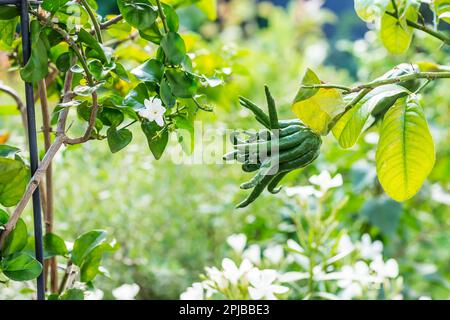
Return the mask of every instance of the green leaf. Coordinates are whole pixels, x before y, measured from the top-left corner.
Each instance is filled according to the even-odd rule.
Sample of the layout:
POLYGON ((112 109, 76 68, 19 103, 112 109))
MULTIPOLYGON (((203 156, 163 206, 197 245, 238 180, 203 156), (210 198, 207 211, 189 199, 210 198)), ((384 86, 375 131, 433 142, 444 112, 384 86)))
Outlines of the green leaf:
POLYGON ((114 73, 118 75, 116 76, 119 76, 119 78, 127 82, 131 82, 130 81, 128 74, 126 70, 122 64, 116 62, 116 68, 114 69, 114 73))
POLYGON ((66 4, 69 0, 44 0, 42 4, 42 8, 52 13, 54 13, 57 11, 66 4))
POLYGON ((354 0, 354 4, 355 10, 358 16, 363 20, 367 22, 374 22, 376 19, 381 17, 385 12, 389 4, 389 0, 354 0))
POLYGON ((158 60, 154 59, 150 59, 141 65, 131 71, 132 74, 136 76, 139 80, 147 82, 154 82, 158 83, 160 82, 164 72, 164 65, 158 60))
POLYGON ((87 255, 91 252, 98 246, 102 244, 105 240, 108 232, 101 230, 94 230, 83 234, 77 238, 74 244, 73 249, 71 255, 71 259, 75 265, 80 267, 84 261, 87 255))
POLYGON ((16 205, 21 199, 27 185, 29 177, 29 169, 17 155, 16 158, 12 159, 0 157, 0 204, 6 207, 11 207, 16 205))
POLYGON ((48 72, 48 56, 46 44, 45 34, 42 30, 38 21, 34 19, 31 23, 31 37, 32 41, 31 56, 29 60, 25 66, 20 70, 20 74, 23 80, 31 83, 35 83, 43 79, 47 76, 48 72))
POLYGON ((450 1, 448 0, 434 0, 434 9, 438 18, 446 22, 446 23, 450 23, 450 1))
POLYGON ((98 246, 93 250, 86 257, 84 262, 80 269, 80 278, 81 282, 89 282, 93 280, 100 272, 99 267, 100 269, 101 262, 105 251, 112 251, 115 249, 111 245, 107 243, 103 243, 102 245, 98 246))
MULTIPOLYGON (((314 89, 301 87, 298 92, 294 100, 294 103, 309 99, 310 98, 316 94, 319 90, 320 89, 314 89)), ((302 86, 316 85, 321 83, 321 82, 317 75, 312 70, 308 68, 302 80, 302 86)))
POLYGON ((72 289, 69 289, 61 295, 59 299, 62 300, 67 300, 71 301, 84 300, 84 294, 83 290, 74 288, 70 288, 72 289))
POLYGON ((166 79, 164 78, 163 78, 160 84, 160 97, 165 106, 169 108, 173 108, 175 106, 176 102, 176 98, 172 93, 171 89, 166 79))
POLYGON ((186 47, 184 41, 178 33, 174 32, 169 32, 161 39, 160 44, 166 56, 169 63, 173 65, 178 65, 182 63, 185 58, 186 54, 186 47))
POLYGON ((166 20, 169 30, 173 32, 177 32, 179 28, 179 18, 176 12, 172 6, 163 3, 162 5, 164 14, 165 14, 166 18, 166 20))
POLYGON ((167 128, 162 128, 158 126, 155 122, 144 121, 141 126, 144 133, 147 139, 149 147, 156 160, 159 160, 162 156, 168 144, 169 136, 167 128))
POLYGON ((148 1, 140 0, 118 0, 117 2, 120 11, 124 18, 129 24, 138 29, 145 29, 150 27, 155 21, 158 15, 157 12, 157 8, 151 5, 148 1))
POLYGON ((8 256, 21 251, 26 247, 28 240, 28 234, 27 227, 25 223, 22 219, 19 219, 14 229, 8 236, 5 242, 4 247, 2 251, 2 256, 8 256))
POLYGON ((430 173, 435 163, 435 152, 434 145, 423 110, 416 100, 403 98, 398 100, 394 106, 387 112, 383 120, 380 132, 380 138, 376 156, 378 178, 385 191, 390 197, 399 202, 407 200, 414 196, 420 189, 422 185, 430 173))
POLYGON ((64 240, 60 237, 52 233, 48 233, 44 236, 43 240, 44 246, 44 258, 47 259, 57 256, 64 256, 68 255, 69 252, 66 245, 64 240))
POLYGON ((11 5, 4 5, 0 7, 0 20, 10 20, 16 18, 20 13, 18 7, 19 6, 11 5))
POLYGON ((217 19, 217 0, 200 0, 195 3, 195 4, 206 16, 209 20, 213 21, 217 19))
POLYGON ((81 29, 78 34, 78 40, 96 52, 101 59, 105 62, 110 63, 110 57, 106 55, 104 49, 101 45, 97 40, 97 39, 93 37, 90 33, 83 29, 81 29))
POLYGON ((155 23, 149 27, 145 29, 140 29, 139 32, 140 36, 144 39, 148 41, 152 42, 159 45, 162 38, 162 35, 157 24, 155 23))
POLYGON ((181 116, 178 116, 174 118, 175 125, 178 130, 177 131, 178 142, 179 142, 184 152, 191 155, 194 150, 195 141, 194 136, 194 126, 191 120, 181 116))
POLYGON ((102 112, 99 113, 98 117, 102 122, 104 125, 112 127, 116 127, 120 125, 124 120, 124 115, 120 110, 113 108, 103 108, 102 112))
POLYGON ((18 19, 17 17, 9 20, 0 20, 0 48, 9 49, 13 43, 17 24, 18 24, 18 19))
POLYGON ((198 87, 196 80, 192 74, 183 71, 178 69, 167 69, 165 73, 166 78, 171 89, 173 95, 177 97, 184 98, 190 98, 194 96, 197 91, 198 87))
POLYGON ((383 109, 393 105, 397 99, 409 93, 409 91, 403 87, 398 85, 384 85, 373 90, 369 93, 352 108, 343 115, 334 126, 332 131, 335 137, 338 141, 341 147, 346 148, 350 148, 354 145, 365 128, 371 114, 374 109, 383 107, 383 109))
POLYGON ((107 136, 108 144, 112 153, 117 153, 128 145, 129 145, 132 140, 133 136, 132 137, 132 132, 127 129, 123 129, 117 130, 116 127, 110 127, 107 132, 107 136))
POLYGON ((14 158, 17 153, 20 152, 20 148, 19 150, 18 148, 6 145, 0 145, 0 157, 7 158, 14 158))
POLYGON ((0 268, 5 275, 12 280, 17 281, 25 281, 32 280, 36 278, 41 274, 42 270, 42 265, 35 259, 31 255, 24 253, 16 253, 3 259, 0 264, 0 268))
POLYGON ((391 54, 398 55, 405 53, 408 49, 411 43, 413 37, 414 29, 408 26, 406 22, 406 18, 416 23, 418 16, 416 8, 411 6, 408 10, 404 16, 398 19, 386 14, 383 15, 381 21, 381 29, 380 33, 382 42, 385 47, 391 54))
POLYGON ((330 89, 320 88, 315 95, 300 93, 300 100, 295 99, 292 109, 299 119, 314 131, 321 135, 327 135, 329 130, 329 125, 335 117, 343 112, 345 108, 345 103, 340 92, 336 89, 330 89))
POLYGON ((146 85, 143 83, 141 83, 138 85, 132 90, 128 94, 123 101, 124 105, 131 107, 135 110, 137 110, 141 109, 145 107, 144 102, 147 99, 149 99, 149 94, 146 85))

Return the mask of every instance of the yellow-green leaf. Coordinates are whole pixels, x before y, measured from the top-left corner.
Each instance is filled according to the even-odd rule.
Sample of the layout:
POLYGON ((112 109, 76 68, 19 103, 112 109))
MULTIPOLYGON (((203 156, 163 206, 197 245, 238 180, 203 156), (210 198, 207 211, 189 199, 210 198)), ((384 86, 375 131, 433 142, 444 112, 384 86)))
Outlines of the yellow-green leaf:
POLYGON ((394 103, 397 98, 401 95, 406 95, 409 91, 400 85, 384 85, 373 90, 362 99, 351 109, 342 116, 335 125, 332 132, 342 148, 351 148, 357 141, 369 120, 369 117, 373 110, 378 107, 386 108, 394 103))
POLYGON ((435 7, 435 11, 439 19, 440 19, 448 23, 450 23, 450 0, 435 0, 434 3, 435 7))
POLYGON ((324 135, 328 134, 329 130, 328 128, 331 121, 339 114, 343 112, 345 108, 345 104, 341 94, 338 90, 321 88, 315 95, 305 100, 294 102, 292 109, 299 119, 314 131, 319 134, 324 135))
POLYGON ((435 160, 435 150, 433 140, 423 111, 417 101, 403 98, 398 100, 396 104, 387 112, 383 121, 380 132, 380 138, 376 156, 378 178, 385 191, 390 197, 399 202, 407 200, 411 198, 418 192, 434 166, 435 160))
POLYGON ((411 6, 408 10, 404 16, 398 19, 387 14, 383 14, 381 21, 381 38, 382 42, 385 47, 391 54, 398 55, 405 53, 408 49, 411 43, 413 35, 414 29, 407 25, 406 19, 413 21, 417 21, 418 15, 415 7, 411 6))

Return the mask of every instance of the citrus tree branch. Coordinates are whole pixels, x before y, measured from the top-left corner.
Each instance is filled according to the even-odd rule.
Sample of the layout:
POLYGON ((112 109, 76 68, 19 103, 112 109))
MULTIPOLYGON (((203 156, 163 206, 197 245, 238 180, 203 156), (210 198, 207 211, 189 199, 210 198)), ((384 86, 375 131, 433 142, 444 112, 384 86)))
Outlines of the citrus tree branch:
POLYGON ((383 85, 399 83, 417 79, 425 79, 429 81, 439 79, 450 78, 450 74, 449 70, 444 72, 421 72, 413 73, 391 78, 376 80, 363 84, 358 85, 353 87, 349 87, 335 84, 327 84, 305 85, 300 86, 306 89, 318 89, 322 88, 331 89, 331 88, 343 90, 347 93, 359 92, 364 89, 373 89, 383 85))
POLYGON ((89 5, 86 0, 80 0, 81 5, 84 7, 89 16, 92 23, 94 27, 95 32, 97 39, 100 43, 103 43, 103 40, 101 32, 101 27, 97 19, 96 15, 93 11, 91 7, 89 5))
MULTIPOLYGON (((411 27, 422 31, 442 41, 445 45, 450 45, 450 37, 443 33, 435 30, 426 26, 426 25, 419 24, 415 22, 408 19, 406 19, 406 21, 407 25, 411 27)), ((395 12, 388 12, 387 10, 386 14, 387 14, 397 19, 399 19, 398 18, 395 12)))
POLYGON ((170 30, 168 26, 166 17, 163 10, 162 5, 160 1, 161 0, 156 0, 160 17, 162 21, 165 32, 168 33, 170 30))
POLYGON ((121 14, 105 22, 100 24, 100 29, 104 30, 105 29, 106 29, 112 25, 113 25, 123 20, 123 16, 121 14))

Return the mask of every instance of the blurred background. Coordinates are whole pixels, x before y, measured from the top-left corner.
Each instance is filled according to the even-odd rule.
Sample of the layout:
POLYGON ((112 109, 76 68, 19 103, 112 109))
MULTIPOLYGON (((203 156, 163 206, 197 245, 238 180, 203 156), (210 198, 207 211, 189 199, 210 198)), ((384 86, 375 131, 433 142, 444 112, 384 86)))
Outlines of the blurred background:
MULTIPOLYGON (((293 234, 285 227, 290 213, 303 214, 295 199, 284 192, 277 196, 265 194, 249 208, 237 211, 234 207, 246 194, 237 187, 246 179, 238 165, 176 165, 167 159, 155 161, 149 152, 144 136, 136 131, 133 144, 122 152, 112 156, 106 143, 94 142, 75 148, 65 149, 55 160, 55 175, 56 231, 68 239, 93 228, 107 228, 122 247, 104 261, 110 275, 96 278, 96 286, 103 290, 105 298, 113 298, 111 291, 123 284, 137 284, 140 289, 136 299, 176 299, 192 282, 197 281, 205 266, 218 264, 230 252, 225 240, 232 234, 243 233, 253 244, 282 243, 293 234)), ((184 38, 197 70, 212 76, 218 69, 231 74, 224 85, 206 91, 215 113, 201 113, 198 118, 211 128, 255 128, 253 117, 239 107, 237 98, 241 94, 263 105, 263 85, 268 83, 278 103, 281 118, 293 118, 290 105, 306 67, 312 68, 326 81, 346 84, 373 79, 400 63, 431 59, 442 64, 449 64, 448 55, 435 40, 418 33, 408 54, 398 57, 389 56, 375 34, 355 14, 352 0, 267 1, 231 0, 218 2, 218 21, 212 22, 195 6, 184 7, 179 10, 184 38)), ((397 260, 402 281, 401 298, 416 299, 423 296, 435 299, 448 299, 450 290, 450 147, 448 82, 437 82, 427 87, 423 103, 437 146, 437 162, 430 179, 415 198, 400 205, 385 196, 376 178, 374 157, 377 134, 370 131, 353 149, 342 151, 332 137, 325 138, 322 155, 312 167, 288 175, 285 183, 288 187, 307 185, 309 177, 326 169, 333 175, 341 172, 344 184, 333 193, 332 198, 346 200, 335 217, 336 230, 346 230, 354 240, 366 233, 383 243, 385 257, 397 260)), ((0 102, 0 135, 7 133, 11 144, 25 147, 19 116, 10 113, 12 102, 2 96, 0 102)), ((119 47, 117 53, 132 66, 152 55, 139 40, 119 47)), ((5 61, 0 69, 0 79, 20 91, 22 87, 16 72, 9 72, 5 61)), ((98 1, 104 15, 118 13, 114 1, 98 1)), ((14 295, 12 291, 0 293, 0 299, 14 295)), ((31 222, 31 212, 28 208, 26 219, 31 222)))

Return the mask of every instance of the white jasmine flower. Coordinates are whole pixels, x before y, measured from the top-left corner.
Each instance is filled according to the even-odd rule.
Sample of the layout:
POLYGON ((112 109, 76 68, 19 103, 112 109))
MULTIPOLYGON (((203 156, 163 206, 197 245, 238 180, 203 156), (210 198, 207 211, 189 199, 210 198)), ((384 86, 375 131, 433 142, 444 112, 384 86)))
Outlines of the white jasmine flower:
POLYGON ((247 239, 246 235, 244 234, 235 234, 233 235, 232 235, 227 238, 227 242, 233 250, 240 254, 242 253, 246 245, 247 239))
POLYGON ((277 279, 278 273, 274 270, 259 270, 255 268, 248 273, 248 279, 251 285, 248 289, 250 296, 253 300, 259 300, 263 299, 272 300, 277 300, 276 294, 284 294, 290 289, 284 286, 272 284, 277 279))
POLYGON ((349 300, 359 297, 363 294, 363 290, 360 284, 356 283, 352 283, 347 286, 339 293, 339 297, 343 300, 349 300))
POLYGON ((285 188, 285 191, 288 197, 297 196, 299 196, 301 200, 305 200, 309 197, 313 196, 319 198, 323 196, 323 193, 317 190, 312 186, 298 186, 300 187, 285 188))
POLYGON ((291 239, 290 238, 287 242, 287 245, 289 249, 297 253, 303 253, 304 251, 304 249, 295 241, 291 239))
POLYGON ((115 300, 135 300, 136 295, 138 294, 140 289, 138 285, 136 284, 125 284, 117 288, 112 291, 112 295, 117 299, 115 300))
POLYGON ((349 235, 346 234, 342 236, 339 241, 337 251, 340 253, 348 252, 353 250, 354 248, 354 246, 349 235))
POLYGON ((187 288, 187 290, 180 295, 180 300, 203 300, 204 298, 204 289, 201 283, 193 283, 191 287, 187 288))
POLYGON ((259 246, 255 244, 253 244, 246 249, 243 254, 243 257, 251 261, 253 264, 258 265, 261 263, 261 250, 259 246))
POLYGON ((223 273, 215 267, 206 267, 205 269, 207 273, 208 278, 217 285, 219 289, 223 289, 227 287, 228 284, 226 279, 223 273))
POLYGON ((319 186, 320 190, 324 193, 328 191, 329 189, 334 188, 341 186, 342 186, 343 182, 342 175, 340 174, 336 175, 333 179, 330 174, 327 170, 321 172, 318 176, 316 175, 312 176, 309 180, 312 184, 319 186))
POLYGON ((271 263, 275 264, 279 264, 281 261, 284 255, 284 251, 282 246, 278 245, 276 245, 274 246, 268 247, 264 252, 264 257, 268 259, 271 263))
POLYGON ((298 281, 302 280, 307 279, 310 277, 309 273, 305 272, 296 272, 292 271, 294 272, 287 272, 283 274, 278 277, 279 281, 282 282, 289 283, 298 281))
POLYGON ((162 107, 162 102, 159 98, 155 98, 151 101, 145 98, 144 102, 145 108, 139 111, 139 115, 144 118, 148 119, 151 122, 155 121, 160 127, 164 127, 164 113, 166 112, 166 108, 162 107))
POLYGON ((382 256, 378 256, 370 265, 371 269, 375 271, 378 277, 382 279, 387 278, 396 278, 399 274, 399 268, 397 263, 395 259, 390 259, 385 262, 383 260, 382 256))
POLYGON ((359 247, 361 255, 364 259, 368 259, 372 260, 376 258, 378 256, 382 254, 383 249, 383 245, 381 241, 377 240, 373 242, 372 243, 370 235, 366 234, 365 233, 362 237, 361 242, 359 247))
POLYGON ((238 268, 234 261, 228 258, 226 258, 222 261, 223 273, 224 277, 233 285, 236 285, 241 277, 251 270, 253 267, 252 263, 247 259, 244 259, 241 264, 238 268))
POLYGON ((370 271, 369 267, 365 262, 360 260, 356 262, 353 266, 349 265, 343 266, 339 275, 338 279, 339 279, 337 283, 339 287, 343 288, 347 288, 349 286, 354 282, 359 282, 362 284, 366 284, 372 280, 372 278, 370 275, 370 271))
POLYGON ((102 290, 98 289, 94 289, 93 291, 89 291, 85 292, 85 295, 84 299, 87 300, 102 300, 104 295, 104 293, 102 290))

